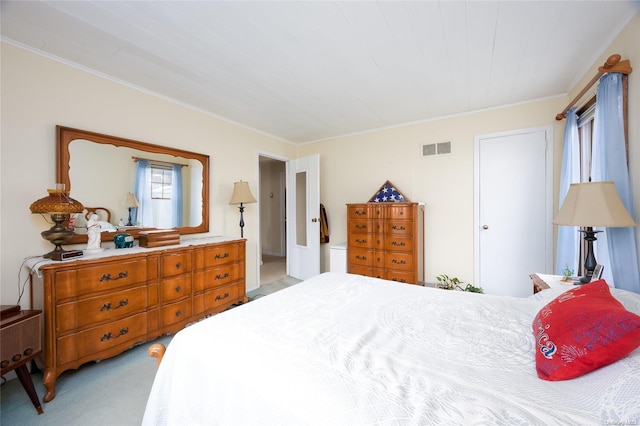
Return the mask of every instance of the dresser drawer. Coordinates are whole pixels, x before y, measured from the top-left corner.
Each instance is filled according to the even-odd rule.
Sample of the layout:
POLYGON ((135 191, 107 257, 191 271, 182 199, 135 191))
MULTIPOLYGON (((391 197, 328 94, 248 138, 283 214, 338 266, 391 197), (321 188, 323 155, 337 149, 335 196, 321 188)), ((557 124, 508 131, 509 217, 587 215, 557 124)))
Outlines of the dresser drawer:
POLYGON ((353 204, 348 206, 347 211, 347 215, 348 219, 368 219, 369 215, 369 206, 366 204, 353 204))
POLYGON ((414 205, 390 205, 387 210, 386 218, 391 220, 395 219, 404 220, 413 220, 414 205))
POLYGON ((385 227, 385 232, 389 234, 395 235, 410 236, 414 236, 414 226, 413 222, 408 221, 394 220, 387 220, 384 225, 385 227))
POLYGON ((195 285, 195 292, 201 292, 205 290, 221 286, 230 283, 239 279, 239 271, 240 265, 236 263, 215 268, 211 268, 203 271, 199 271, 194 274, 195 285))
POLYGON ((385 240, 384 249, 391 251, 401 251, 414 252, 414 240, 412 236, 404 236, 396 234, 390 234, 385 240))
POLYGON ((140 259, 121 262, 112 262, 91 267, 65 270, 56 272, 55 277, 55 295, 56 300, 62 300, 71 297, 81 297, 98 292, 107 291, 121 287, 131 286, 140 283, 145 282, 147 278, 147 268, 146 259, 140 259))
POLYGON ((368 276, 372 276, 373 270, 372 268, 366 265, 355 264, 353 263, 348 263, 347 267, 347 271, 348 273, 361 275, 368 276))
POLYGON ((375 228, 373 225, 373 223, 367 220, 350 220, 348 223, 348 229, 349 233, 365 234, 374 232, 375 228))
POLYGON ((387 270, 386 270, 384 276, 385 279, 398 282, 412 284, 417 284, 417 279, 415 273, 412 271, 387 270))
POLYGON ((135 288, 89 298, 76 302, 71 302, 56 306, 57 334, 64 334, 98 324, 113 321, 145 310, 147 306, 147 286, 140 286, 135 288))
POLYGON ((222 306, 228 304, 233 303, 237 300, 239 292, 238 285, 236 284, 234 285, 226 286, 218 288, 212 291, 206 292, 204 295, 204 309, 205 311, 222 306))
POLYGON ((347 251, 347 263, 365 266, 373 266, 373 251, 370 250, 356 249, 349 248, 347 251))
POLYGON ((368 249, 374 247, 374 236, 370 234, 350 233, 349 236, 348 246, 350 247, 357 248, 368 249))
POLYGON ((187 273, 191 271, 191 253, 181 252, 182 253, 169 254, 165 254, 161 259, 161 277, 170 277, 187 273))
POLYGON ((384 261, 384 267, 389 269, 400 270, 413 270, 415 266, 413 255, 413 253, 405 252, 387 252, 384 261))
POLYGON ((147 314, 145 312, 117 321, 77 333, 61 337, 57 339, 57 359, 59 365, 78 360, 86 356, 91 356, 91 359, 99 359, 98 353, 112 348, 116 346, 125 344, 130 345, 142 340, 146 337, 147 329, 147 314))
POLYGON ((164 306, 160 310, 161 327, 165 327, 171 325, 187 320, 191 317, 192 313, 191 306, 192 308, 192 300, 188 299, 183 301, 164 306))
POLYGON ((239 259, 239 245, 234 243, 235 244, 223 244, 216 246, 207 248, 201 251, 197 254, 198 258, 196 265, 196 269, 201 269, 214 267, 235 262, 239 259))
POLYGON ((160 282, 160 303, 173 302, 191 295, 191 275, 182 275, 174 278, 166 279, 160 282))

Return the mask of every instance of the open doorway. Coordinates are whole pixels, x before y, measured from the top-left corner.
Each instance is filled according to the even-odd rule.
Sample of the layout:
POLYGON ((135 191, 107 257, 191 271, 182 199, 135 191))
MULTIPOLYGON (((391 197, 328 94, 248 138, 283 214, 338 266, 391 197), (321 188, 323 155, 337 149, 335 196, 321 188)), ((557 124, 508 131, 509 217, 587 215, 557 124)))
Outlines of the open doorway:
POLYGON ((264 286, 280 280, 287 276, 286 217, 286 162, 272 157, 259 155, 259 188, 260 194, 259 198, 260 224, 260 286, 264 286))

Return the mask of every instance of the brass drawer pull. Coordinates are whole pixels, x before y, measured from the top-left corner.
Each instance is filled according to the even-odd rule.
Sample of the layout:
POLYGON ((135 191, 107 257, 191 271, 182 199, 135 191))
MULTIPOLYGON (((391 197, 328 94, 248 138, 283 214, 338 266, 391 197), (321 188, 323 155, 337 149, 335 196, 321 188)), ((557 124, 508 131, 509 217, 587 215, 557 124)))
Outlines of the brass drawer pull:
POLYGON ((110 302, 108 303, 103 304, 103 305, 100 309, 100 311, 107 311, 113 309, 117 309, 124 306, 128 305, 128 299, 124 299, 119 301, 118 306, 117 306, 114 308, 110 302))
POLYGON ((392 263, 396 264, 400 264, 402 265, 406 264, 406 261, 404 260, 393 259, 392 262, 392 263))
POLYGON ((230 256, 229 252, 225 252, 225 253, 221 255, 222 254, 218 253, 215 255, 215 259, 219 259, 226 258, 230 256))
POLYGON ((177 310, 175 313, 175 315, 176 317, 180 317, 181 315, 181 310, 177 310))
POLYGON ((118 334, 118 335, 113 336, 111 332, 106 333, 102 336, 100 340, 103 341, 104 341, 117 338, 124 335, 128 333, 129 331, 128 327, 124 328, 121 328, 118 334))
POLYGON ((355 210, 354 213, 356 215, 366 215, 367 213, 366 211, 360 210, 355 210))
POLYGON ((218 274, 215 276, 215 280, 217 280, 224 279, 229 277, 229 273, 227 272, 223 273, 225 274, 218 274))
POLYGON ((177 262, 175 266, 176 269, 180 269, 181 267, 181 262, 177 262))
POLYGON ((399 230, 403 231, 406 230, 406 227, 402 225, 393 225, 392 228, 394 230, 399 230))
POLYGON ((401 242, 393 241, 392 244, 394 246, 398 246, 403 247, 407 244, 405 242, 401 242))
POLYGON ((215 301, 219 301, 225 299, 231 295, 228 293, 224 293, 224 296, 218 295, 216 296, 215 301))
POLYGON ((356 224, 355 227, 357 229, 367 229, 367 225, 365 224, 356 224))
POLYGON ((122 271, 120 272, 119 272, 117 277, 113 278, 112 279, 111 274, 104 274, 99 280, 100 282, 105 281, 116 280, 128 277, 128 271, 122 271))
POLYGON ((357 243, 362 244, 366 244, 367 242, 367 240, 365 239, 360 239, 358 238, 354 241, 357 243))
POLYGON ((367 260, 367 257, 365 256, 357 255, 354 257, 358 260, 367 260))
POLYGON ((179 285, 175 287, 175 290, 178 294, 181 290, 181 285, 180 287, 179 285))

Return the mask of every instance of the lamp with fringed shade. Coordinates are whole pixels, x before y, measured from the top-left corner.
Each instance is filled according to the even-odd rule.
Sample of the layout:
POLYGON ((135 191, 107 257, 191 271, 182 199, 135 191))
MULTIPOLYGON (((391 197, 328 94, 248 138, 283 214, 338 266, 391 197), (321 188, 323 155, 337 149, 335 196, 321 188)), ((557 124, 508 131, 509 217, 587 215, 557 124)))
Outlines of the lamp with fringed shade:
POLYGON ((42 232, 42 237, 55 245, 54 250, 42 256, 55 260, 61 260, 65 251, 60 246, 65 243, 74 235, 73 231, 66 228, 62 223, 66 221, 69 214, 80 213, 84 210, 83 204, 68 196, 70 195, 62 189, 48 189, 49 195, 36 201, 31 204, 30 209, 32 213, 49 214, 54 223, 50 229, 42 232))

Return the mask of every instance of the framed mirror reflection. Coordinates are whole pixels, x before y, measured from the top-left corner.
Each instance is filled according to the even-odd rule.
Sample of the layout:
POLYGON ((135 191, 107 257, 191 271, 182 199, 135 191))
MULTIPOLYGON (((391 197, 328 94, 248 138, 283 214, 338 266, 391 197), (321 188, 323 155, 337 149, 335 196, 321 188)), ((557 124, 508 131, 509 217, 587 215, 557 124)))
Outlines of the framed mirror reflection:
MULTIPOLYGON (((181 234, 188 234, 209 232, 209 156, 165 146, 61 126, 57 126, 57 183, 63 183, 72 196, 87 206, 107 209, 111 216, 109 222, 113 227, 112 231, 125 230, 136 237, 141 230, 177 228, 181 234)), ((87 237, 80 226, 69 244, 87 242, 87 237)), ((103 233, 102 241, 109 241, 113 236, 103 233)))

